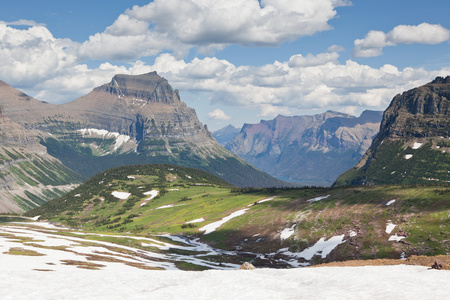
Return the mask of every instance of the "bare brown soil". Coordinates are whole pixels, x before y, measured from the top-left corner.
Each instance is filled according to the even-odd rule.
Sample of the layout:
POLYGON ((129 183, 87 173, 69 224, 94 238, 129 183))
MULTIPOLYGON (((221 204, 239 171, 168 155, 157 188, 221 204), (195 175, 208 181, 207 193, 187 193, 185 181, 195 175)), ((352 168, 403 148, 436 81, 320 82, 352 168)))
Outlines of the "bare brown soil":
POLYGON ((426 256, 420 256, 412 255, 405 260, 395 259, 385 259, 363 260, 356 260, 337 262, 326 263, 312 266, 310 267, 343 267, 366 266, 396 265, 404 264, 405 265, 417 265, 430 267, 436 262, 442 265, 444 270, 450 270, 450 255, 426 256))

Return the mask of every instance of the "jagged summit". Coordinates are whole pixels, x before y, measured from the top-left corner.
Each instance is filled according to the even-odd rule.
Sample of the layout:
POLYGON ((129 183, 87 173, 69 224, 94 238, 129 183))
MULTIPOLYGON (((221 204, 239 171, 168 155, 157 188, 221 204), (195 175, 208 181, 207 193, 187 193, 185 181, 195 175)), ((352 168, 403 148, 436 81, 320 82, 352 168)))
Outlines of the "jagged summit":
POLYGON ((282 185, 283 183, 256 169, 218 144, 206 127, 198 119, 195 110, 181 101, 178 91, 172 88, 166 79, 162 78, 155 72, 139 75, 115 75, 110 82, 93 89, 90 93, 71 102, 59 105, 45 104, 37 100, 21 101, 28 96, 8 86, 0 87, 0 104, 5 106, 6 115, 27 129, 41 131, 41 141, 47 148, 49 153, 62 161, 65 165, 87 177, 112 167, 131 164, 160 163, 170 163, 203 169, 221 177, 236 185, 269 186, 282 185))
POLYGON ((121 98, 130 98, 135 101, 160 102, 170 104, 181 103, 178 90, 173 90, 167 80, 159 76, 156 71, 140 75, 127 75, 123 74, 115 75, 110 82, 94 89, 94 91, 101 92, 106 92, 121 98))
POLYGON ((370 147, 356 167, 341 175, 335 185, 360 184, 411 184, 432 182, 445 183, 450 182, 450 175, 448 171, 450 167, 450 75, 445 78, 439 76, 431 82, 420 87, 415 88, 395 96, 389 106, 384 113, 380 127, 380 131, 370 147))

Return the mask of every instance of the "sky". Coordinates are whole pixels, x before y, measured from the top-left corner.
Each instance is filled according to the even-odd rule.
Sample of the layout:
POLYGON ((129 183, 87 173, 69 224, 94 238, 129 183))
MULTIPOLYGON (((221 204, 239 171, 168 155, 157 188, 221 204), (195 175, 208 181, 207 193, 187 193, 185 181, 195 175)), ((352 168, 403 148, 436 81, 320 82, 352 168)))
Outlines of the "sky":
POLYGON ((115 74, 141 74, 154 71, 169 81, 173 88, 180 91, 181 99, 196 110, 200 120, 212 131, 230 124, 240 128, 244 123, 256 123, 274 118, 279 114, 289 116, 321 113, 331 109, 358 116, 364 110, 385 110, 395 95, 432 81, 435 76, 450 76, 450 2, 446 0, 168 0, 89 0, 70 1, 50 0, 43 1, 19 0, 15 1, 3 1, 0 13, 0 80, 38 99, 52 103, 66 103, 86 94, 94 88, 110 81, 115 74))

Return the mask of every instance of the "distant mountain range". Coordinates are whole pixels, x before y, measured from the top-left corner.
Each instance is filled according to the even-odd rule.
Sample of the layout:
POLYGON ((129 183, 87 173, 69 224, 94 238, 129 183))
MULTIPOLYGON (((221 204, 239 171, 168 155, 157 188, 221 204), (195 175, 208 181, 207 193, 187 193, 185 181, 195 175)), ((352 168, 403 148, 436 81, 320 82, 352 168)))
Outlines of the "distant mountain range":
POLYGON ((377 134, 382 116, 382 112, 376 111, 364 111, 359 118, 339 112, 329 111, 324 113, 310 116, 298 116, 288 117, 280 115, 273 120, 263 121, 257 124, 245 124, 239 132, 233 127, 227 126, 213 135, 232 152, 266 172, 276 177, 301 182, 306 185, 330 186, 340 174, 355 165, 369 147, 373 138, 377 134))
MULTIPOLYGON (((19 127, 28 139, 33 140, 33 144, 26 142, 26 146, 35 147, 36 144, 47 153, 77 174, 75 182, 79 182, 80 177, 87 178, 112 167, 137 164, 158 163, 168 163, 202 169, 218 176, 237 186, 281 186, 286 184, 257 169, 245 161, 219 145, 207 128, 198 119, 194 109, 188 107, 181 100, 177 90, 173 90, 167 80, 153 73, 133 76, 129 75, 117 75, 108 83, 96 88, 87 95, 65 104, 55 105, 37 100, 0 81, 0 104, 3 108, 2 115, 19 127)), ((6 132, 13 130, 4 128, 6 132)))
POLYGON ((408 184, 450 184, 450 76, 445 78, 438 77, 433 81, 423 86, 405 92, 394 97, 384 114, 379 133, 359 163, 338 178, 335 186, 350 185, 408 184))

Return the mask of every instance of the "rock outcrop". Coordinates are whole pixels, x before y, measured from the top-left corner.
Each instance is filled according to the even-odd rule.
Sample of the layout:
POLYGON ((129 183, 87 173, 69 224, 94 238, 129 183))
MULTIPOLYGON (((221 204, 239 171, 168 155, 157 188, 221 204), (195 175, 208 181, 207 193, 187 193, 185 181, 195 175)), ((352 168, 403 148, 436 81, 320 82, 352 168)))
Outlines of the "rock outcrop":
POLYGON ((450 182, 450 137, 450 76, 444 78, 438 77, 433 81, 423 86, 405 92, 394 97, 389 106, 384 113, 379 133, 361 160, 356 166, 340 176, 334 185, 345 185, 400 184, 407 184, 446 183, 450 182))

